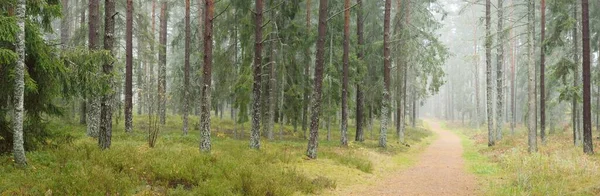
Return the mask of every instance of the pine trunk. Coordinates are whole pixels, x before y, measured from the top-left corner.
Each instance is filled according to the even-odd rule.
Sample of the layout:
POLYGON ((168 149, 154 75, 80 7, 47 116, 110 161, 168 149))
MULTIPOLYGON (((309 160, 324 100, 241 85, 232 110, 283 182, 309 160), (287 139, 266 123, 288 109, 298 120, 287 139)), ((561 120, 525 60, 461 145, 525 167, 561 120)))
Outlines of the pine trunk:
POLYGON ((350 0, 344 0, 344 26, 343 57, 343 67, 342 90, 342 94, 341 92, 342 97, 341 124, 341 142, 340 140, 342 146, 347 146, 348 144, 347 132, 348 122, 348 88, 349 66, 349 51, 350 33, 349 29, 350 19, 350 0))
POLYGON ((488 135, 488 146, 495 146, 495 137, 493 125, 494 118, 493 117, 493 105, 492 100, 493 92, 492 70, 491 55, 492 40, 491 33, 491 4, 490 0, 486 0, 486 39, 485 43, 486 51, 486 72, 487 94, 486 98, 487 108, 488 135))
POLYGON ((389 115, 391 102, 390 97, 390 67, 391 63, 390 58, 390 49, 389 45, 390 33, 390 24, 391 4, 391 0, 386 0, 384 9, 384 74, 383 72, 384 78, 383 101, 382 105, 380 134, 379 143, 379 147, 387 148, 387 131, 389 120, 389 115))
POLYGON ((62 9, 61 28, 61 45, 63 50, 67 48, 69 44, 70 30, 71 25, 70 22, 71 21, 69 7, 69 0, 63 0, 61 1, 62 5, 62 9))
POLYGON ((502 139, 503 117, 503 113, 504 105, 503 107, 504 96, 503 87, 504 89, 503 79, 504 75, 503 72, 504 66, 503 68, 504 62, 504 46, 503 19, 504 21, 503 12, 503 0, 498 0, 497 7, 498 16, 497 37, 498 46, 496 59, 497 61, 496 67, 497 89, 496 122, 496 131, 495 129, 496 137, 496 141, 500 141, 502 139))
POLYGON ((590 66, 591 62, 590 47, 590 38, 589 19, 589 15, 588 0, 581 0, 582 4, 582 30, 583 62, 583 103, 583 149, 584 153, 589 154, 594 154, 593 147, 592 136, 591 113, 591 73, 590 66))
MULTIPOLYGON (((89 93, 91 94, 86 95, 87 99, 86 113, 87 132, 88 136, 94 137, 98 137, 99 128, 101 111, 100 104, 99 96, 94 93, 89 93)), ((89 50, 95 50, 99 49, 98 42, 99 11, 99 0, 89 0, 88 8, 89 12, 88 27, 89 31, 88 40, 89 38, 88 44, 89 50)))
POLYGON ((125 85, 125 130, 127 133, 131 133, 133 128, 132 125, 132 112, 133 104, 132 99, 133 95, 132 80, 133 80, 132 76, 133 68, 132 70, 133 62, 133 17, 133 0, 127 0, 126 15, 126 62, 125 85))
MULTIPOLYGON (((362 81, 358 81, 356 85, 356 128, 355 141, 362 142, 364 141, 364 129, 363 131, 364 125, 364 96, 361 88, 362 84, 362 81)), ((357 57, 360 62, 364 59, 363 49, 364 45, 363 24, 364 26, 363 13, 362 0, 357 0, 357 24, 358 48, 357 57)), ((357 68, 358 72, 358 75, 360 75, 360 68, 357 68)))
POLYGON ((15 37, 16 39, 15 51, 18 56, 14 72, 14 77, 15 83, 13 104, 14 106, 13 131, 13 154, 15 163, 20 166, 27 166, 27 161, 25 153, 23 133, 24 109, 24 93, 25 85, 24 81, 25 77, 25 52, 26 48, 25 43, 25 31, 26 9, 26 0, 18 0, 16 7, 16 16, 18 29, 15 37))
POLYGON ((159 52, 158 83, 158 108, 160 124, 165 126, 166 118, 166 77, 167 45, 166 47, 167 41, 167 1, 163 0, 161 7, 160 18, 159 16, 160 23, 159 48, 159 52))
POLYGON ((212 32, 213 26, 214 4, 214 0, 204 0, 205 5, 204 16, 204 25, 203 42, 204 48, 203 65, 204 63, 203 72, 203 80, 201 106, 201 112, 200 125, 201 137, 200 150, 203 152, 210 152, 211 148, 211 140, 210 136, 211 132, 210 127, 211 91, 212 65, 212 32))
MULTIPOLYGON (((576 25, 575 24, 572 32, 573 40, 573 60, 575 63, 573 74, 573 80, 574 78, 573 85, 575 87, 579 87, 580 78, 579 65, 580 60, 579 59, 579 36, 578 38, 579 33, 576 25)), ((580 114, 578 103, 576 96, 572 100, 572 123, 573 133, 574 145, 578 146, 581 145, 582 140, 580 132, 581 132, 579 124, 580 114)), ((576 24, 579 22, 578 17, 578 6, 576 3, 573 7, 573 17, 577 20, 576 24)))
POLYGON ((545 32, 545 0, 541 0, 541 13, 540 11, 541 17, 541 30, 540 59, 540 116, 540 126, 541 130, 540 132, 542 145, 546 142, 546 132, 545 128, 546 114, 545 110, 546 108, 546 102, 545 95, 546 97, 545 88, 545 32))
POLYGON ((318 138, 319 124, 319 119, 321 107, 323 74, 324 70, 325 41, 327 32, 328 0, 319 0, 319 13, 318 36, 316 47, 317 50, 316 55, 315 69, 314 76, 314 84, 313 95, 311 101, 312 102, 310 131, 310 135, 307 148, 307 156, 312 159, 317 159, 318 138))
POLYGON ((535 69, 534 52, 533 41, 534 15, 533 17, 534 8, 533 4, 534 0, 528 0, 528 25, 527 40, 528 78, 528 113, 527 117, 528 121, 528 151, 531 153, 537 152, 537 141, 536 118, 536 107, 535 84, 534 80, 535 76, 535 69))
MULTIPOLYGON (((113 62, 106 62, 103 66, 103 73, 107 78, 106 82, 109 90, 106 92, 104 92, 101 102, 101 123, 99 136, 98 141, 98 145, 102 150, 110 148, 111 144, 112 130, 112 103, 114 99, 112 74, 113 70, 113 62)), ((105 15, 104 46, 104 50, 110 51, 111 55, 113 55, 114 43, 114 33, 115 25, 114 18, 116 14, 115 11, 115 4, 114 0, 105 0, 105 15)))
MULTIPOLYGON (((307 47, 305 52, 306 64, 304 68, 304 90, 303 104, 302 117, 302 129, 304 138, 307 138, 307 133, 308 109, 310 102, 310 96, 309 98, 310 90, 310 78, 309 71, 311 58, 310 55, 310 47, 307 47)), ((311 35, 311 0, 307 0, 306 5, 306 17, 307 35, 311 35)))
POLYGON ((262 40, 263 12, 263 0, 256 0, 255 5, 255 49, 253 69, 254 76, 253 91, 252 116, 251 138, 250 143, 250 148, 255 149, 260 149, 260 137, 261 103, 261 78, 262 56, 262 48, 263 44, 262 40))
POLYGON ((184 72, 184 84, 183 111, 183 134, 186 135, 188 134, 188 119, 190 104, 190 95, 189 91, 190 85, 190 49, 191 35, 190 12, 190 0, 185 0, 185 42, 184 72))
MULTIPOLYGON (((268 67, 269 75, 269 83, 268 87, 267 100, 266 99, 268 109, 267 114, 267 118, 266 116, 267 121, 265 124, 267 135, 269 140, 274 140, 274 126, 275 110, 276 98, 277 90, 276 92, 277 79, 275 74, 276 62, 275 48, 277 36, 275 36, 275 33, 271 33, 270 38, 271 39, 270 44, 270 51, 269 49, 270 57, 270 62, 268 67)), ((276 21, 275 11, 271 11, 271 19, 276 21)), ((277 27, 273 24, 273 31, 278 31, 277 27)), ((273 6, 275 5, 270 5, 273 6)))

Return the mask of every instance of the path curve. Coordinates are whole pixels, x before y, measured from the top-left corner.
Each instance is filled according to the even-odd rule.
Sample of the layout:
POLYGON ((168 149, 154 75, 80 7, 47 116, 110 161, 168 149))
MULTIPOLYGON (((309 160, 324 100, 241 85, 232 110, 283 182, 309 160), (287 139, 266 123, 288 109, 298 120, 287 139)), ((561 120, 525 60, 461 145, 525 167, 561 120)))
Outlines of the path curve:
POLYGON ((477 194, 475 177, 471 174, 467 173, 462 155, 463 151, 460 138, 452 132, 442 129, 439 123, 434 121, 427 121, 433 131, 439 136, 423 153, 420 157, 416 165, 406 170, 396 173, 367 190, 369 191, 352 193, 349 195, 430 195, 434 196, 463 195, 475 195, 477 194))

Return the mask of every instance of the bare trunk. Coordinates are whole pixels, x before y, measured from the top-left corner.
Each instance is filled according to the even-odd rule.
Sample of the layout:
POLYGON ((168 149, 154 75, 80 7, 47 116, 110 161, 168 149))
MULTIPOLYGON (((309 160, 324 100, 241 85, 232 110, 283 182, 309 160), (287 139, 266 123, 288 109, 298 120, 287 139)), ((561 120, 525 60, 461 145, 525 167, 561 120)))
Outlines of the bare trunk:
POLYGON ((589 154, 594 154, 593 147, 592 137, 591 114, 591 73, 590 66, 591 62, 590 47, 590 40, 589 17, 588 0, 581 0, 582 4, 582 30, 583 62, 583 116, 583 149, 584 153, 589 154))
POLYGON ((502 138, 502 131, 504 119, 503 118, 503 110, 504 108, 503 103, 504 99, 503 88, 504 88, 503 81, 504 73, 503 75, 504 53, 504 46, 503 19, 504 21, 503 12, 503 0, 498 0, 497 7, 498 16, 497 37, 498 42, 496 71, 497 71, 496 77, 497 79, 496 86, 497 84, 497 98, 496 113, 497 111, 496 120, 496 141, 500 141, 502 138))
MULTIPOLYGON (((363 131, 364 125, 364 96, 361 88, 362 84, 362 81, 358 81, 356 85, 356 130, 355 141, 362 142, 364 141, 364 129, 363 131)), ((363 49, 364 45, 364 38, 363 27, 364 23, 363 14, 362 0, 357 0, 358 9, 357 12, 357 24, 358 48, 357 57, 360 62, 364 59, 363 49)), ((360 72, 357 74, 360 75, 360 72)), ((359 70, 361 69, 356 69, 359 70)))
POLYGON ((541 138, 542 144, 545 144, 546 140, 545 125, 546 115, 545 108, 546 110, 545 97, 546 96, 545 89, 545 42, 544 44, 545 38, 545 0, 541 0, 541 31, 541 37, 540 60, 540 114, 540 118, 541 138))
POLYGON ((263 8, 263 0, 256 0, 255 5, 255 52, 253 70, 254 75, 253 92, 252 115, 252 124, 251 133, 250 148, 256 149, 260 149, 260 137, 261 103, 261 78, 262 56, 262 50, 263 42, 262 44, 263 8))
POLYGON ((318 139, 319 121, 319 117, 321 108, 322 91, 322 87, 324 67, 324 56, 325 52, 324 50, 326 34, 327 34, 327 19, 328 15, 327 11, 328 5, 328 0, 319 0, 319 15, 318 36, 316 48, 317 49, 315 67, 314 84, 313 95, 311 100, 312 102, 310 131, 310 135, 307 148, 307 155, 309 158, 316 159, 317 157, 318 139))
MULTIPOLYGON (((98 142, 99 147, 103 150, 110 148, 111 144, 112 132, 112 103, 114 99, 112 74, 113 70, 113 62, 106 62, 103 66, 103 74, 107 78, 106 82, 109 90, 103 94, 101 104, 101 122, 100 131, 99 135, 98 142)), ((113 55, 114 43, 114 33, 115 25, 114 18, 116 14, 115 11, 115 4, 114 0, 105 0, 105 15, 104 46, 104 50, 110 51, 111 55, 113 55)))
MULTIPOLYGON (((307 133, 308 109, 310 102, 310 96, 309 98, 310 90, 309 85, 310 80, 309 71, 311 58, 310 57, 310 47, 308 47, 305 52, 306 64, 304 68, 304 78, 305 76, 304 83, 305 81, 304 88, 303 108, 302 113, 302 125, 303 135, 306 140, 307 137, 307 133)), ((306 5, 306 17, 307 35, 311 35, 311 0, 307 0, 306 5)))
POLYGON ((349 29, 350 19, 350 0, 344 0, 344 32, 343 51, 344 49, 343 56, 343 66, 342 89, 342 99, 341 122, 341 140, 340 142, 342 146, 347 146, 348 144, 347 132, 348 122, 348 91, 349 57, 349 51, 350 33, 349 29))
MULTIPOLYGON (((99 94, 91 93, 86 96, 87 100, 86 112, 87 132, 88 136, 94 137, 98 137, 99 128, 101 111, 100 105, 99 94)), ((90 50, 95 50, 99 49, 98 42, 99 11, 99 0, 89 0, 88 8, 89 12, 88 27, 89 32, 88 39, 88 46, 90 50)))
POLYGON ((132 110, 133 106, 132 99, 133 95, 132 80, 133 49, 132 37, 133 31, 133 0, 127 0, 126 17, 126 62, 125 85, 125 130, 127 133, 131 133, 133 128, 132 125, 132 110))
POLYGON ((488 146, 495 146, 495 137, 493 125, 494 118, 493 117, 493 105, 492 101, 493 91, 492 71, 491 54, 492 41, 491 32, 491 4, 490 0, 486 0, 486 39, 485 45, 486 49, 486 68, 487 98, 486 96, 487 104, 487 112, 488 134, 488 146))
POLYGON ((188 134, 188 119, 190 104, 190 95, 189 91, 190 87, 190 49, 191 35, 190 12, 190 0, 185 0, 185 46, 184 68, 184 84, 183 111, 183 134, 186 135, 188 134))
MULTIPOLYGON (((270 140, 274 140, 274 122, 275 114, 276 92, 277 84, 275 72, 276 64, 275 45, 277 37, 274 33, 271 33, 270 38, 271 38, 270 47, 270 61, 268 69, 269 73, 269 79, 267 103, 268 110, 267 115, 267 121, 266 126, 268 138, 270 140)), ((271 19, 276 21, 275 13, 274 11, 271 11, 271 19)), ((273 27, 274 31, 278 30, 274 24, 273 27)))
POLYGON ((160 19, 159 52, 159 57, 158 80, 158 109, 160 124, 165 126, 166 118, 166 79, 167 45, 166 47, 167 41, 167 20, 168 22, 167 15, 167 2, 163 0, 161 7, 161 11, 159 19, 160 19))
POLYGON ((62 9, 61 28, 61 45, 63 50, 67 48, 69 44, 70 30, 71 25, 70 22, 71 20, 70 15, 69 4, 69 0, 61 0, 62 5, 62 9))
MULTIPOLYGON (((575 63, 573 79, 574 79, 573 84, 574 87, 579 87, 580 78, 579 65, 580 61, 579 56, 579 43, 578 30, 577 25, 579 21, 578 18, 578 4, 573 6, 574 9, 573 16, 577 21, 574 26, 573 31, 573 46, 574 44, 573 53, 573 60, 575 63)), ((574 97, 572 100, 572 121, 573 133, 574 145, 578 146, 582 144, 581 132, 579 124, 580 114, 578 103, 578 100, 574 97)))
POLYGON ((25 52, 26 48, 25 43, 25 31, 26 9, 26 0, 18 0, 16 7, 16 16, 18 29, 15 37, 16 39, 15 52, 17 53, 18 57, 14 71, 14 77, 15 83, 13 105, 14 105, 13 131, 13 154, 15 163, 20 166, 27 166, 27 161, 24 146, 23 130, 24 112, 24 93, 25 85, 24 81, 25 77, 25 52))
POLYGON ((536 118, 536 109, 535 105, 536 103, 535 88, 535 84, 534 80, 535 76, 535 65, 533 53, 534 53, 533 40, 534 17, 533 16, 534 8, 533 4, 534 0, 528 0, 528 25, 527 40, 528 76, 528 133, 528 151, 531 153, 537 152, 537 141, 536 118))
POLYGON ((391 106, 390 95, 390 51, 389 44, 390 34, 389 36, 390 28, 391 1, 392 0, 386 0, 384 9, 384 74, 383 72, 384 78, 383 101, 382 105, 381 120, 380 136, 379 141, 379 147, 387 148, 387 131, 389 120, 390 104, 391 106))
POLYGON ((511 117, 510 121, 511 133, 513 136, 515 133, 516 116, 516 112, 515 87, 515 58, 516 54, 515 49, 515 38, 513 38, 514 27, 513 13, 514 15, 514 4, 513 0, 511 0, 511 4, 510 21, 513 21, 511 24, 510 36, 512 40, 511 43, 511 47, 510 51, 511 55, 511 64, 510 85, 511 93, 510 98, 511 104, 510 111, 511 117))
POLYGON ((204 39, 203 43, 204 47, 204 55, 203 59, 204 63, 203 72, 203 84, 202 88, 201 111, 200 125, 201 137, 200 150, 204 152, 210 152, 211 148, 210 129, 210 111, 211 97, 212 61, 212 32, 213 26, 214 4, 214 0, 205 0, 204 34, 204 39))

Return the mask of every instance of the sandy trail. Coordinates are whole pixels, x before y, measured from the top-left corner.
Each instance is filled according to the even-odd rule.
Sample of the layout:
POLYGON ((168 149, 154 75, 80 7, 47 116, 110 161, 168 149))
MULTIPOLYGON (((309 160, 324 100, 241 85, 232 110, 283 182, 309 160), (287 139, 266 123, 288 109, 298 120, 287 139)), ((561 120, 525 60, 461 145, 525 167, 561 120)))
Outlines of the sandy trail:
POLYGON ((475 177, 471 174, 467 173, 462 155, 463 151, 460 138, 455 134, 441 128, 439 122, 427 121, 433 131, 440 137, 430 145, 421 155, 416 165, 406 170, 394 174, 378 183, 374 186, 360 192, 354 192, 349 195, 431 195, 436 196, 461 195, 475 195, 477 194, 475 177))

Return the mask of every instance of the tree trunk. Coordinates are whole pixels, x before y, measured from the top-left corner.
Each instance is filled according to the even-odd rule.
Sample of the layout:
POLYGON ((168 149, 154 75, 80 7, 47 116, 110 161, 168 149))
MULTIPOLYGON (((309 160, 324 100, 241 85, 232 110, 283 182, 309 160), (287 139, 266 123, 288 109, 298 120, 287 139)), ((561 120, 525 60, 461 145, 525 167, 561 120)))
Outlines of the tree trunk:
MULTIPOLYGON (((572 36, 573 34, 573 60, 575 63, 573 74, 573 80, 574 78, 573 85, 575 87, 579 87, 580 76, 579 67, 579 42, 577 24, 579 22, 578 17, 578 6, 576 3, 573 7, 573 17, 577 20, 576 24, 573 29, 572 36)), ((579 124, 580 113, 578 104, 578 100, 574 97, 572 100, 572 121, 573 133, 574 145, 578 146, 581 145, 582 140, 580 132, 581 132, 579 124)))
POLYGON ((536 109, 535 105, 536 103, 535 88, 535 84, 534 80, 535 76, 535 65, 533 53, 534 53, 533 40, 534 17, 533 15, 535 10, 533 4, 534 0, 528 0, 528 26, 527 39, 528 77, 528 116, 527 114, 528 122, 528 150, 530 153, 537 152, 537 141, 536 118, 536 109))
MULTIPOLYGON (((273 131, 274 127, 275 109, 276 97, 276 86, 277 84, 275 72, 276 64, 275 45, 277 37, 274 33, 271 33, 270 36, 270 62, 268 67, 269 75, 268 95, 267 100, 267 105, 268 109, 267 114, 267 121, 265 125, 267 130, 266 129, 267 135, 269 140, 274 140, 274 135, 273 131)), ((271 19, 276 21, 275 11, 271 11, 271 19)), ((274 32, 278 31, 277 26, 272 22, 274 32)), ((274 6, 273 3, 271 3, 271 6, 274 6)))
POLYGON ((541 132, 540 130, 542 144, 545 144, 546 140, 545 125, 546 115, 545 108, 546 110, 545 97, 546 96, 545 89, 545 42, 544 44, 545 36, 545 0, 541 0, 541 13, 540 11, 541 17, 541 30, 540 59, 540 115, 540 124, 541 132))
POLYGON ((503 68, 504 60, 504 46, 503 19, 504 21, 503 12, 503 0, 498 0, 497 7, 498 16, 497 37, 498 42, 497 55, 496 73, 497 83, 496 81, 497 89, 497 98, 496 113, 497 111, 496 120, 496 141, 500 141, 502 139, 503 117, 503 111, 504 107, 503 106, 504 96, 503 89, 504 87, 503 82, 504 76, 503 72, 504 66, 503 68))
POLYGON ((159 19, 160 19, 159 52, 159 57, 158 80, 158 108, 160 124, 165 126, 166 118, 166 78, 167 46, 166 47, 167 41, 167 21, 168 23, 167 14, 167 4, 166 0, 163 0, 161 7, 161 11, 159 19))
POLYGON ((256 0, 255 5, 255 52, 253 68, 254 78, 253 88, 252 119, 252 123, 250 144, 250 148, 255 149, 260 149, 260 137, 261 103, 261 78, 262 56, 262 50, 263 42, 262 44, 263 8, 263 0, 256 0))
POLYGON ((69 7, 69 0, 62 0, 62 9, 61 28, 61 45, 63 50, 67 48, 69 44, 70 30, 71 25, 70 22, 71 21, 69 7))
POLYGON ((490 0, 486 0, 486 39, 485 43, 486 51, 486 72, 487 94, 486 98, 487 102, 487 111, 488 133, 488 146, 495 146, 495 137, 493 125, 494 118, 493 117, 493 105, 492 101, 493 91, 492 71, 491 54, 492 41, 491 32, 491 4, 490 0))
POLYGON ((475 80, 475 117, 475 125, 477 129, 479 129, 480 123, 480 94, 480 88, 479 79, 480 74, 479 67, 479 63, 478 44, 478 40, 479 38, 477 33, 478 27, 478 25, 474 25, 474 60, 475 72, 474 76, 475 80))
MULTIPOLYGON (((112 130, 112 103, 114 98, 112 74, 113 70, 113 62, 106 62, 103 66, 103 74, 107 78, 106 82, 109 90, 103 93, 101 104, 101 124, 98 142, 99 147, 103 150, 110 148, 111 144, 112 130)), ((115 11, 115 4, 114 0, 105 0, 105 17, 104 46, 104 50, 110 51, 111 55, 113 55, 114 43, 114 33, 115 25, 114 18, 116 14, 115 11)))
POLYGON ((384 80, 383 99, 381 117, 381 123, 379 143, 379 147, 383 147, 383 148, 387 147, 387 129, 389 121, 390 103, 391 103, 390 98, 390 51, 389 44, 390 34, 389 36, 390 28, 391 0, 386 0, 384 9, 384 74, 384 80))
POLYGON ((313 96, 311 100, 312 102, 310 131, 310 135, 307 148, 307 156, 312 159, 317 159, 318 136, 319 124, 319 119, 322 95, 322 87, 324 67, 324 58, 325 50, 324 50, 326 34, 327 34, 328 0, 319 0, 319 14, 318 37, 316 47, 317 50, 316 55, 313 96))
POLYGON ((203 68, 203 84, 202 88, 201 111, 200 125, 201 137, 200 150, 203 152, 210 152, 211 148, 210 131, 210 113, 211 95, 212 61, 212 31, 213 27, 214 5, 214 0, 205 0, 204 31, 204 39, 203 43, 204 47, 203 68))
MULTIPOLYGON (((309 98, 310 91, 310 87, 309 89, 310 84, 310 80, 309 71, 311 58, 310 57, 310 47, 307 47, 305 52, 306 64, 304 68, 304 77, 305 75, 304 82, 304 95, 303 100, 302 121, 302 125, 303 135, 306 140, 307 136, 307 123, 308 109, 310 102, 310 96, 309 98)), ((307 16, 306 17, 307 35, 311 35, 311 0, 307 0, 306 5, 306 12, 307 16)))
MULTIPOLYGON (((356 85, 356 130, 355 141, 362 142, 364 141, 364 129, 363 131, 364 125, 364 96, 361 88, 362 84, 362 81, 358 81, 356 85)), ((357 0, 357 25, 358 46, 357 55, 358 60, 361 61, 364 59, 363 49, 364 45, 364 36, 363 27, 364 23, 363 14, 362 0, 357 0)), ((360 71, 357 71, 358 75, 360 75, 360 71)), ((361 70, 358 67, 357 70, 361 70)))
POLYGON ((26 9, 26 0, 18 0, 16 7, 16 16, 18 29, 15 37, 16 39, 15 51, 18 56, 15 68, 14 75, 15 83, 13 105, 14 105, 13 132, 13 154, 15 163, 20 166, 27 166, 27 161, 24 146, 23 130, 24 112, 24 93, 25 85, 24 81, 25 77, 25 52, 26 48, 25 43, 25 31, 26 9))
POLYGON ((590 38, 589 19, 589 15, 588 0, 582 0, 582 30, 583 62, 583 128, 583 152, 590 155, 594 154, 593 147, 592 139, 591 110, 591 74, 590 65, 591 61, 590 48, 590 38))
POLYGON ((349 51, 350 33, 349 29, 350 19, 350 0, 344 0, 344 26, 343 57, 343 65, 342 88, 342 94, 341 92, 342 97, 341 124, 341 140, 340 142, 342 146, 347 146, 348 144, 347 132, 348 122, 348 91, 349 57, 349 51))
POLYGON ((133 128, 132 125, 132 109, 133 105, 132 100, 133 94, 132 81, 133 51, 133 45, 132 41, 133 33, 133 0, 127 0, 126 15, 126 62, 125 85, 125 130, 127 133, 131 133, 133 128))
MULTIPOLYGON (((84 93, 83 98, 80 104, 80 124, 84 125, 87 124, 87 104, 86 97, 87 97, 84 93)), ((81 29, 84 25, 85 27, 85 12, 86 10, 84 4, 85 6, 85 0, 82 0, 81 3, 80 23, 80 27, 81 29)), ((88 132, 88 136, 92 136, 89 134, 88 132)))
MULTIPOLYGON (((100 110, 101 112, 99 96, 94 93, 91 93, 86 96, 88 102, 86 108, 86 112, 87 132, 88 136, 94 137, 98 137, 99 128, 100 120, 100 110)), ((99 9, 99 0, 89 0, 88 9, 89 9, 88 30, 89 28, 88 42, 88 46, 90 50, 95 50, 99 49, 98 43, 99 9)))
POLYGON ((514 8, 514 4, 513 0, 511 0, 511 4, 510 21, 513 21, 511 24, 510 36, 512 40, 511 41, 511 47, 510 51, 511 55, 511 72, 510 77, 511 77, 510 81, 511 97, 510 99, 511 103, 510 111, 511 109, 511 117, 510 121, 511 133, 513 135, 515 134, 516 114, 516 108, 515 87, 516 89, 515 82, 515 59, 516 54, 515 49, 515 38, 513 38, 514 26, 515 22, 514 22, 513 18, 514 8))
POLYGON ((190 95, 189 91, 190 85, 190 49, 191 35, 190 12, 190 0, 185 0, 185 42, 184 72, 184 95, 183 100, 184 98, 183 109, 183 134, 186 135, 188 134, 188 119, 190 104, 190 95))

